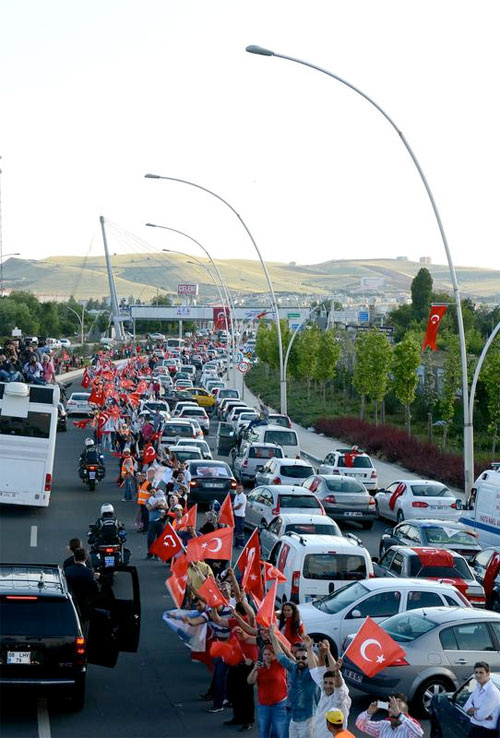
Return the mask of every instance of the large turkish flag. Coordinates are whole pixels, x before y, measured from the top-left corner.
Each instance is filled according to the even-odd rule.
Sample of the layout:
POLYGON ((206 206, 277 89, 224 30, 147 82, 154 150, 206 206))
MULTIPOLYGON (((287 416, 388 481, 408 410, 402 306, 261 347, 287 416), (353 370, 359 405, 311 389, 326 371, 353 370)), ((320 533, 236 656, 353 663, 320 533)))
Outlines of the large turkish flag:
POLYGON ((170 523, 167 523, 162 533, 153 543, 150 547, 149 553, 154 554, 164 561, 168 560, 177 553, 183 549, 183 545, 175 530, 170 523))
POLYGON ((227 528, 222 528, 199 537, 189 540, 187 547, 187 556, 189 562, 203 560, 206 558, 213 559, 230 560, 232 555, 233 529, 229 527, 227 528))
POLYGON ((436 342, 438 330, 442 319, 447 310, 447 305, 432 305, 430 310, 426 332, 422 347, 423 351, 428 346, 431 350, 436 351, 437 347, 436 342))
POLYGON ((373 620, 368 616, 344 654, 344 658, 348 658, 364 673, 370 678, 406 655, 405 651, 373 620))

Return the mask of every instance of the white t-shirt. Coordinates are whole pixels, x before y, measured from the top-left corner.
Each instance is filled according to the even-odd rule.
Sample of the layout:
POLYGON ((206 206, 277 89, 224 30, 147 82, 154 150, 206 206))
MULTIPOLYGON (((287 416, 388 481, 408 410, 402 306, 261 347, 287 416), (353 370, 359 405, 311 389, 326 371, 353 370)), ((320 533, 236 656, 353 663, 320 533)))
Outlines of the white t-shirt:
POLYGON ((316 708, 314 716, 314 734, 315 738, 330 738, 331 734, 326 727, 325 715, 329 710, 336 709, 340 709, 344 716, 344 729, 346 729, 352 700, 349 695, 349 690, 343 680, 341 688, 335 688, 331 695, 326 695, 323 689, 323 674, 329 670, 325 667, 316 667, 310 670, 310 674, 312 678, 320 688, 321 692, 321 696, 316 708))
POLYGON ((234 498, 233 502, 233 506, 234 515, 240 517, 244 517, 245 515, 247 500, 247 498, 244 492, 239 492, 234 498), (238 510, 234 509, 237 505, 242 505, 238 510))

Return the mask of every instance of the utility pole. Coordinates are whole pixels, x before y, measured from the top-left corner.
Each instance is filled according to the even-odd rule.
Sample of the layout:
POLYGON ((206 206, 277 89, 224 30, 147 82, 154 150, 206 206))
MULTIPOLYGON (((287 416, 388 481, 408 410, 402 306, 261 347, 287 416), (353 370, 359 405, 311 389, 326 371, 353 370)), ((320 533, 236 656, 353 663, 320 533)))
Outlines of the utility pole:
POLYGON ((103 239, 104 248, 108 278, 110 292, 111 308, 111 316, 114 324, 115 332, 115 336, 120 340, 124 340, 123 325, 121 321, 117 297, 112 269, 107 242, 104 217, 100 215, 100 221, 103 239))

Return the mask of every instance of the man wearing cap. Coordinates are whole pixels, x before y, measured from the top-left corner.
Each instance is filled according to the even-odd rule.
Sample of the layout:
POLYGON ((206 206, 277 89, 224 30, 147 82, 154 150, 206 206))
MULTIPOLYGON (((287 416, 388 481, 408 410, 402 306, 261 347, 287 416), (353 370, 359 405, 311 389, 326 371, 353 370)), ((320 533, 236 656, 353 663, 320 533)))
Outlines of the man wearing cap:
MULTIPOLYGON (((345 728, 344 729, 345 718, 343 712, 338 709, 333 709, 328 711, 324 715, 324 719, 327 735, 331 734, 339 738, 355 738, 354 734, 345 728)), ((318 734, 320 733, 315 733, 315 738, 318 734)))
POLYGON ((314 716, 314 738, 329 738, 330 731, 325 721, 325 714, 330 711, 342 712, 344 719, 343 727, 347 728, 350 707, 352 702, 349 695, 349 691, 341 675, 342 659, 335 661, 331 654, 328 641, 324 641, 319 644, 320 663, 327 665, 317 665, 316 656, 313 649, 314 643, 310 636, 304 635, 303 642, 307 648, 308 662, 311 676, 320 689, 320 698, 314 716))

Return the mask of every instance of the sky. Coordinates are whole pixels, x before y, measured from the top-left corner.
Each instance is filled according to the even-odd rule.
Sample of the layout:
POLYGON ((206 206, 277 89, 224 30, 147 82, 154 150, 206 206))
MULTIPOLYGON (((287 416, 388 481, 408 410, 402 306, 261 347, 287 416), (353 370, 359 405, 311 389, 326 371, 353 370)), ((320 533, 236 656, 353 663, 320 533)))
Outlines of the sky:
MULTIPOLYGON (((207 188, 229 202, 245 222, 265 260, 311 264, 333 259, 431 256, 433 263, 447 263, 437 223, 417 170, 394 128, 370 103, 339 82, 315 70, 282 59, 247 54, 244 47, 254 43, 329 70, 363 91, 382 107, 406 137, 430 185, 456 266, 500 268, 499 175, 500 171, 499 2, 491 0, 193 0, 0 0, 0 124, 2 253, 20 252, 23 258, 103 253, 98 223, 100 214, 155 249, 172 248, 199 255, 197 247, 180 235, 144 227, 148 221, 180 229, 203 244, 215 258, 257 258, 251 241, 235 214, 217 198, 186 184, 143 178, 147 172, 188 180, 207 188)), ((130 243, 114 236, 113 252, 132 250, 130 243)))

